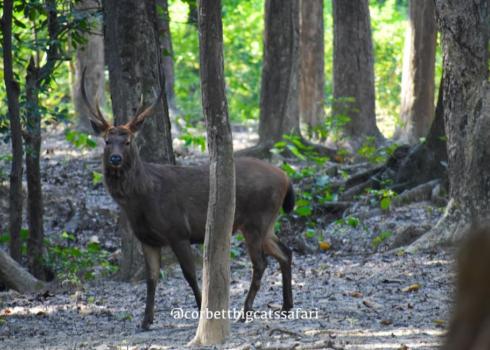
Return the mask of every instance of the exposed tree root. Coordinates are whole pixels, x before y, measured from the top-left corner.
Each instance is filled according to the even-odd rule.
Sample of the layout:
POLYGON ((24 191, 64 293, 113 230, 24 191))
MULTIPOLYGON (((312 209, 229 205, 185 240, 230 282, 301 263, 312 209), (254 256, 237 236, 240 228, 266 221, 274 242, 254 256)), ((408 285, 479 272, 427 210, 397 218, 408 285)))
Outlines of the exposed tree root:
POLYGON ((469 227, 470 221, 470 215, 464 215, 455 201, 452 198, 448 203, 444 214, 432 230, 429 231, 408 247, 407 252, 413 252, 417 250, 426 250, 438 245, 450 244, 458 241, 463 237, 465 230, 469 227))
MULTIPOLYGON (((275 142, 259 142, 257 145, 235 152, 235 157, 244 157, 244 156, 257 158, 262 159, 266 159, 271 157, 271 150, 274 146, 275 142)), ((318 144, 312 143, 300 136, 301 137, 301 141, 305 146, 313 148, 311 150, 321 156, 325 156, 336 160, 337 151, 328 147, 318 144)), ((288 157, 292 157, 294 156, 288 149, 284 149, 284 156, 288 157)))
POLYGON ((38 292, 43 290, 46 288, 46 284, 33 276, 14 260, 4 251, 0 250, 0 281, 10 288, 16 290, 21 293, 38 292))
POLYGON ((415 202, 432 200, 434 190, 436 186, 440 184, 440 180, 436 179, 423 184, 417 186, 409 190, 405 191, 398 196, 393 199, 392 205, 397 207, 401 206, 415 202))

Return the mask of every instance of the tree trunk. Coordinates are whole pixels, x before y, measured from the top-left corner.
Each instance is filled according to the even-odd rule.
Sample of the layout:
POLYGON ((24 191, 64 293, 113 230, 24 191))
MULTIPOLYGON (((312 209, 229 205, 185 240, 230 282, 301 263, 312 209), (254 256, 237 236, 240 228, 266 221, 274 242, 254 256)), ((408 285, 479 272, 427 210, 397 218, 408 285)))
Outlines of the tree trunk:
POLYGON ((436 111, 435 116, 425 142, 421 142, 411 148, 409 153, 399 169, 395 178, 395 183, 399 186, 403 186, 407 188, 422 184, 434 179, 447 179, 447 159, 446 136, 444 126, 444 121, 443 84, 443 80, 441 80, 436 111))
POLYGON ((221 0, 200 0, 199 9, 200 67, 203 108, 207 123, 208 145, 210 156, 210 192, 207 216, 204 250, 203 285, 201 315, 193 345, 215 345, 224 342, 229 333, 230 323, 228 317, 208 317, 207 312, 220 312, 229 310, 230 260, 229 250, 235 210, 235 173, 233 157, 233 145, 228 116, 225 88, 223 61, 223 45, 221 11, 221 0))
POLYGON ((490 26, 490 11, 488 1, 470 2, 463 0, 450 1, 436 0, 437 11, 441 27, 444 58, 443 90, 445 127, 447 135, 448 163, 448 170, 450 186, 450 200, 445 214, 432 230, 415 242, 413 248, 430 246, 442 242, 452 242, 460 238, 465 227, 472 220, 482 221, 490 216, 490 183, 487 178, 490 171, 490 148, 488 144, 488 136, 490 132, 490 87, 488 80, 488 49, 490 26))
POLYGON ((38 292, 42 290, 46 287, 44 283, 33 276, 7 254, 4 251, 0 250, 0 282, 4 283, 7 287, 15 290, 21 293, 38 292))
POLYGON ((85 33, 86 43, 82 46, 77 48, 75 68, 75 79, 72 88, 72 93, 76 117, 77 117, 78 129, 85 132, 92 132, 89 117, 90 113, 87 106, 84 102, 81 95, 81 76, 84 69, 86 69, 85 76, 85 87, 89 101, 93 107, 97 98, 99 102, 102 102, 104 95, 104 42, 101 23, 94 15, 97 11, 100 2, 96 0, 83 0, 75 4, 76 11, 82 15, 87 16, 91 15, 93 19, 92 21, 93 25, 90 30, 90 33, 85 33))
POLYGON ((310 132, 313 128, 321 125, 324 120, 324 33, 323 10, 323 0, 300 0, 300 78, 299 111, 301 120, 308 125, 310 132))
POLYGON ((170 115, 176 115, 178 112, 176 105, 174 87, 175 78, 174 69, 173 50, 169 22, 170 22, 168 6, 168 0, 156 0, 158 11, 158 28, 160 39, 160 47, 163 57, 163 68, 165 79, 165 84, 166 94, 170 115))
POLYGON ((283 134, 299 133, 299 93, 298 84, 299 62, 299 0, 265 0, 264 55, 260 104, 259 135, 259 143, 270 146, 281 140, 283 134))
POLYGON ((40 165, 41 143, 41 117, 39 109, 39 101, 38 96, 40 77, 40 70, 36 67, 32 57, 27 69, 26 82, 26 103, 27 107, 25 140, 26 144, 26 168, 28 195, 27 202, 27 214, 29 227, 28 250, 28 264, 30 272, 36 277, 40 279, 45 279, 43 264, 43 246, 44 242, 43 219, 43 204, 40 165))
MULTIPOLYGON (((136 1, 124 0, 104 0, 104 33, 106 53, 105 57, 108 64, 113 113, 115 117, 115 124, 119 125, 124 123, 135 114, 139 104, 142 95, 146 107, 155 100, 161 87, 165 85, 158 34, 156 8, 155 0, 136 1)), ((163 103, 158 105, 153 117, 146 120, 137 139, 143 160, 153 162, 175 163, 175 158, 173 153, 167 99, 163 98, 163 103)), ((144 266, 142 255, 134 252, 140 251, 138 242, 134 235, 130 232, 129 225, 121 225, 123 248, 122 254, 121 277, 127 281, 139 272, 139 267, 144 266), (132 270, 122 269, 126 267, 132 270)), ((124 218, 119 222, 125 222, 124 218)))
POLYGON ((426 136, 432 123, 434 112, 434 93, 435 51, 437 30, 435 20, 435 6, 433 1, 419 0, 409 0, 410 25, 406 32, 403 67, 401 101, 401 111, 400 115, 401 125, 395 136, 400 142, 412 144, 419 142, 419 139, 426 136))
POLYGON ((21 257, 21 247, 20 234, 22 223, 22 214, 23 196, 22 189, 23 155, 22 128, 20 118, 19 98, 20 90, 19 84, 15 79, 13 71, 12 46, 12 26, 13 0, 5 0, 2 19, 3 47, 3 60, 4 78, 6 90, 11 135, 12 155, 12 159, 10 177, 9 202, 9 223, 10 245, 10 254, 14 260, 20 261, 21 257))
POLYGON ((333 109, 335 115, 349 116, 350 120, 345 127, 345 134, 351 147, 355 149, 359 147, 366 136, 375 137, 379 142, 383 138, 376 125, 374 74, 374 63, 368 0, 333 0, 334 43, 333 48, 333 94, 334 98, 333 109))

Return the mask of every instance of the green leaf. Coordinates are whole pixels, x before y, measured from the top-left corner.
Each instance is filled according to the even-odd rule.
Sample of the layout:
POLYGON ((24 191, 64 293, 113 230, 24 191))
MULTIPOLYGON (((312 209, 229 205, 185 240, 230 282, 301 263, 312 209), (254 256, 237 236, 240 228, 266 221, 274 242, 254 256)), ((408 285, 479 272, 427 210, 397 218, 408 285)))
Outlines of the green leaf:
POLYGON ((295 210, 296 214, 302 217, 307 217, 311 215, 312 213, 312 208, 309 206, 305 206, 301 207, 297 207, 295 210))
POLYGON ((102 182, 103 178, 103 174, 99 172, 95 171, 93 171, 92 174, 92 183, 94 186, 102 182))
POLYGON ((380 201, 380 205, 381 209, 385 210, 389 210, 392 201, 391 198, 387 197, 385 197, 380 201))

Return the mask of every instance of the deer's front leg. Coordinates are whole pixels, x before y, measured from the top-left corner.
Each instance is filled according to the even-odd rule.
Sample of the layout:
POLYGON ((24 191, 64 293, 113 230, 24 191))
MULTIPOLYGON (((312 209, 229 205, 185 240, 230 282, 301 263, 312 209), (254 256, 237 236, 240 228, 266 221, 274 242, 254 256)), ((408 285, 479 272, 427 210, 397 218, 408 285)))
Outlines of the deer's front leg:
POLYGON ((154 304, 156 287, 158 282, 160 271, 161 251, 161 247, 155 247, 144 244, 142 244, 145 261, 146 265, 147 277, 147 292, 145 312, 143 320, 141 326, 143 330, 148 330, 150 326, 153 322, 154 316, 154 304))

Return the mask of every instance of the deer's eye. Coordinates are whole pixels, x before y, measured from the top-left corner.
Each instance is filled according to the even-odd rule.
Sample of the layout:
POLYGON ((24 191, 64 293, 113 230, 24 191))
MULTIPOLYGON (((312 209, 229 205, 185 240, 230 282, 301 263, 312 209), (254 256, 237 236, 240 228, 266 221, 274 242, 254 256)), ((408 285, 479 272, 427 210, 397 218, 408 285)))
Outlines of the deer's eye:
POLYGON ((130 145, 130 141, 129 140, 125 142, 125 145, 128 146, 130 145))
POLYGON ((108 138, 106 141, 105 139, 105 144, 108 145, 112 144, 111 143, 111 142, 108 138))

